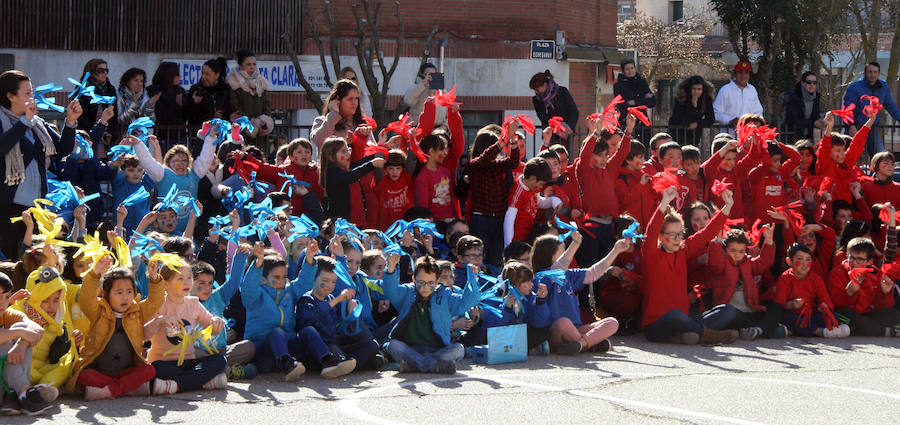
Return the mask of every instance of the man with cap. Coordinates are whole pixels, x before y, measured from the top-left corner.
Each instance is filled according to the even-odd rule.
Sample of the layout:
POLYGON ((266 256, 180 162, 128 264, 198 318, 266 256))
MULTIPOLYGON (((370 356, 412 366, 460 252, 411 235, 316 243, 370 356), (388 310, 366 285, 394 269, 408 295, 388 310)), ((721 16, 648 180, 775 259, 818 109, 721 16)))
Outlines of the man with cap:
POLYGON ((748 82, 752 69, 751 63, 744 61, 740 61, 735 66, 733 70, 735 76, 733 80, 720 89, 713 105, 716 121, 730 125, 735 125, 739 117, 744 114, 750 113, 763 115, 763 108, 760 102, 756 88, 748 82))

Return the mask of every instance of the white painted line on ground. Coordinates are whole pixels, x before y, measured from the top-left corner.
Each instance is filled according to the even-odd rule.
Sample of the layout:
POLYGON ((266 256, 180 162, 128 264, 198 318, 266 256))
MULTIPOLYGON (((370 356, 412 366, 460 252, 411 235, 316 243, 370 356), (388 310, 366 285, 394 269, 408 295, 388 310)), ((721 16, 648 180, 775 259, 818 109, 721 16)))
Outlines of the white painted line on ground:
POLYGON ((734 375, 708 375, 700 374, 698 375, 683 375, 690 377, 707 377, 725 379, 743 380, 761 382, 788 384, 817 387, 831 389, 855 392, 885 397, 900 400, 900 395, 877 391, 858 388, 812 382, 766 378, 759 378, 734 375))
POLYGON ((571 390, 567 392, 570 394, 593 398, 604 400, 612 403, 640 407, 655 411, 661 411, 683 416, 694 417, 713 420, 717 423, 727 423, 743 425, 762 425, 763 423, 745 420, 701 412, 650 403, 633 400, 623 399, 616 397, 588 392, 579 390, 571 390))

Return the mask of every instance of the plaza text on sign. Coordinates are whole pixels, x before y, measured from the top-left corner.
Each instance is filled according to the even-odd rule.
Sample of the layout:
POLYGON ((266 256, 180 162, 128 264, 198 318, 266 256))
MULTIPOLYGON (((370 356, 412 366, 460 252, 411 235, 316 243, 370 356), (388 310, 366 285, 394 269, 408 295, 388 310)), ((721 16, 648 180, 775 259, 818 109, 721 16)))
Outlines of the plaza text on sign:
MULTIPOLYGON (((293 64, 289 61, 257 61, 259 73, 270 82, 270 91, 302 91, 303 87, 299 83, 293 64)), ((201 71, 204 60, 182 59, 163 59, 178 64, 181 78, 181 85, 186 89, 200 80, 201 71)), ((307 80, 316 92, 329 92, 330 88, 325 83, 324 73, 321 64, 316 62, 301 62, 301 67, 307 80)), ((236 61, 228 61, 228 73, 237 68, 236 61)))
POLYGON ((531 59, 555 59, 555 41, 551 40, 531 40, 531 59))

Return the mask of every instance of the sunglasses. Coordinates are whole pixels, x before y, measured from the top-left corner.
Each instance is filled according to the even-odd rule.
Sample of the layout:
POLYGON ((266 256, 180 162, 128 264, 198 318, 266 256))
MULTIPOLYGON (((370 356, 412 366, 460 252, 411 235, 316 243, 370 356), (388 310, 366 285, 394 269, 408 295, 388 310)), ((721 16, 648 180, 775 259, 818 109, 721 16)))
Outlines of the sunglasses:
POLYGON ((95 74, 105 74, 109 72, 109 69, 107 68, 96 68, 95 70, 95 74))
POLYGON ((817 81, 804 80, 804 84, 805 83, 809 85, 817 85, 817 81))

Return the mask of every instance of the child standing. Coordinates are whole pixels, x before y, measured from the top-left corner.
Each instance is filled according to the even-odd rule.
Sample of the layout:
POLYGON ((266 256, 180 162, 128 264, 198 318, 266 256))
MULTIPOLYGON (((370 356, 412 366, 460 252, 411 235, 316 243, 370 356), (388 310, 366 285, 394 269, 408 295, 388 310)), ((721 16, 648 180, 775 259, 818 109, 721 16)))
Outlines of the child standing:
MULTIPOLYGON (((66 384, 66 390, 75 391, 76 384, 84 387, 86 400, 114 398, 127 394, 150 395, 150 382, 156 375, 155 368, 147 363, 142 355, 144 341, 143 324, 151 319, 164 301, 164 290, 160 281, 151 283, 149 296, 139 302, 134 299, 137 293, 134 277, 130 270, 123 268, 109 269, 113 258, 107 256, 99 260, 93 270, 85 276, 82 290, 86 294, 95 294, 102 288, 101 297, 82 296, 78 301, 84 313, 91 321, 92 326, 86 338, 87 342, 81 352, 71 377, 66 384)), ((151 261, 150 268, 157 267, 156 263, 151 261)))
POLYGON ((389 151, 385 164, 385 175, 377 184, 374 190, 379 204, 377 210, 377 229, 385 230, 396 221, 403 218, 405 212, 414 206, 413 180, 406 168, 406 155, 398 149, 389 151))
POLYGON ((428 160, 424 165, 415 178, 415 202, 416 206, 426 207, 433 212, 435 220, 448 220, 459 217, 458 212, 453 208, 456 203, 453 184, 453 178, 448 169, 440 165, 448 155, 447 141, 442 137, 434 134, 430 134, 425 136, 420 144, 422 151, 428 155, 428 160))
POLYGON ((536 218, 539 209, 550 208, 554 209, 563 203, 556 197, 544 197, 539 194, 546 183, 551 180, 551 169, 548 163, 542 158, 533 158, 525 164, 523 174, 516 178, 516 182, 510 192, 509 199, 509 204, 504 220, 504 247, 514 240, 527 242, 536 218))
POLYGON ((849 136, 832 133, 835 116, 830 112, 824 116, 825 128, 817 150, 816 174, 821 178, 819 192, 830 192, 834 201, 841 200, 853 204, 853 199, 849 184, 857 180, 861 172, 856 164, 865 147, 868 135, 878 115, 875 111, 869 115, 869 119, 849 141, 849 136))
MULTIPOLYGON (((283 164, 272 165, 263 162, 252 155, 243 155, 242 159, 257 168, 257 177, 259 181, 271 183, 279 188, 288 180, 282 174, 292 175, 297 180, 309 183, 309 192, 313 193, 319 202, 323 199, 324 191, 319 181, 320 170, 316 164, 312 163, 313 148, 309 140, 302 138, 298 138, 290 142, 287 146, 287 153, 290 161, 283 164)), ((306 211, 303 199, 304 195, 295 189, 291 198, 292 215, 299 216, 306 211)))
POLYGON ((224 389, 227 385, 227 378, 224 372, 227 364, 223 354, 212 354, 202 357, 198 357, 191 343, 183 338, 198 325, 204 328, 212 325, 212 335, 218 335, 225 327, 225 320, 212 315, 203 307, 198 298, 190 296, 193 284, 191 268, 183 263, 173 263, 162 268, 148 267, 148 275, 152 285, 162 279, 166 292, 166 297, 155 318, 144 324, 144 335, 151 340, 151 346, 147 358, 156 370, 156 379, 153 385, 153 393, 160 395, 201 389, 224 389))
POLYGON ((616 193, 619 203, 621 214, 628 214, 635 218, 639 223, 647 223, 655 207, 654 194, 650 186, 650 175, 644 174, 641 170, 646 149, 641 142, 633 140, 630 143, 630 151, 623 164, 615 184, 616 193))
POLYGON ((872 157, 870 164, 871 169, 875 172, 874 181, 866 181, 862 183, 862 188, 866 201, 871 205, 878 203, 885 203, 889 202, 893 205, 900 205, 900 183, 894 181, 895 159, 893 153, 889 152, 879 152, 872 157))
POLYGON ((368 227, 365 210, 367 209, 365 205, 353 205, 351 199, 363 199, 362 195, 363 189, 360 180, 364 175, 372 172, 376 168, 382 168, 385 162, 383 158, 367 156, 351 164, 350 159, 351 154, 345 139, 338 137, 329 137, 323 144, 320 150, 320 165, 323 171, 320 176, 320 185, 325 188, 328 204, 325 215, 330 218, 344 218, 362 227, 368 227))
MULTIPOLYGON (((112 180, 112 185, 114 201, 114 205, 121 205, 123 201, 142 187, 149 193, 155 187, 151 178, 146 175, 137 157, 129 154, 121 155, 114 163, 119 163, 119 168, 112 180)), ((123 227, 126 232, 124 237, 130 237, 131 233, 136 229, 140 221, 150 210, 151 203, 149 195, 147 199, 141 200, 126 206, 127 214, 124 218, 123 227)))

